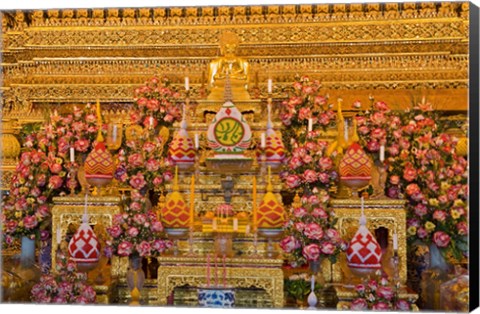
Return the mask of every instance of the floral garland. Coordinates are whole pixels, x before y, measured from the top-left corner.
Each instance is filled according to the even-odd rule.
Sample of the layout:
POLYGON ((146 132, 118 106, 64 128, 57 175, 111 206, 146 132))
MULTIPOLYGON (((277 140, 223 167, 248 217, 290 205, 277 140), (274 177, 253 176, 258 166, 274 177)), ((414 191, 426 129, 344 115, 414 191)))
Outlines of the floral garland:
POLYGON ((163 231, 163 227, 155 212, 148 208, 147 203, 147 199, 137 190, 131 191, 131 198, 126 201, 128 205, 125 211, 114 215, 111 227, 107 228, 107 232, 112 238, 107 241, 106 256, 110 257, 114 254, 120 256, 157 256, 173 246, 171 242, 160 238, 163 231))
POLYGON ((38 303, 74 304, 92 304, 96 302, 96 292, 91 286, 86 283, 86 275, 77 271, 76 263, 70 260, 63 254, 58 254, 57 259, 56 270, 55 274, 48 274, 42 275, 39 282, 32 287, 31 294, 32 301, 38 303))
POLYGON ((356 310, 360 311, 371 310, 387 311, 391 310, 398 311, 409 311, 413 310, 412 303, 406 300, 400 299, 398 293, 399 286, 392 287, 389 283, 387 278, 383 277, 378 281, 374 279, 369 280, 367 284, 360 284, 355 287, 358 297, 351 302, 350 310, 356 310))
POLYGON ((77 153, 86 154, 92 147, 98 131, 97 120, 94 109, 88 104, 82 109, 75 106, 73 114, 59 115, 55 112, 41 130, 27 135, 23 144, 22 152, 11 181, 10 192, 8 196, 4 197, 2 220, 5 242, 10 245, 15 237, 27 236, 32 239, 40 237, 39 233, 42 229, 50 232, 50 210, 51 198, 72 189, 80 187, 76 177, 70 177, 69 172, 72 167, 77 168, 78 164, 69 161, 69 151, 72 146, 77 153))

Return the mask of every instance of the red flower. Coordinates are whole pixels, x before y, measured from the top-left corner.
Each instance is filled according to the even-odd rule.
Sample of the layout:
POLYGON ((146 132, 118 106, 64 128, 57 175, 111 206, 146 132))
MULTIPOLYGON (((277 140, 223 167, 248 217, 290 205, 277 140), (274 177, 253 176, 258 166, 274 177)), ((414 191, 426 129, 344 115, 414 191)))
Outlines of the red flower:
POLYGON ((412 195, 416 194, 420 192, 420 188, 419 187, 416 183, 411 183, 413 184, 409 184, 406 188, 406 193, 411 196, 412 195))
POLYGON ((127 241, 122 241, 118 246, 117 252, 119 256, 129 256, 132 252, 133 247, 132 243, 127 241))
POLYGON ((61 187, 63 183, 63 181, 61 177, 57 175, 50 177, 48 186, 52 189, 57 189, 61 187))
POLYGON ((132 176, 129 182, 129 184, 135 189, 140 190, 147 185, 144 177, 139 171, 136 175, 132 176))
POLYGON ((320 255, 320 249, 318 245, 314 243, 313 243, 304 247, 302 251, 302 255, 309 261, 317 261, 320 255))
POLYGON ((335 247, 332 243, 328 242, 326 242, 321 245, 321 249, 320 249, 322 254, 330 255, 334 253, 336 248, 335 247))
POLYGON ((34 216, 26 216, 23 220, 24 227, 27 229, 32 229, 36 227, 38 223, 37 218, 34 216))
POLYGON ((324 235, 324 233, 322 227, 315 223, 310 223, 305 225, 304 233, 309 239, 318 240, 322 239, 324 235))
POLYGON ((382 286, 378 288, 377 293, 378 296, 387 300, 391 300, 394 295, 394 292, 392 288, 387 286, 382 286))
POLYGON ((433 241, 438 247, 443 248, 447 247, 449 244, 451 239, 449 235, 442 231, 438 231, 433 234, 433 241))
POLYGON ((359 311, 364 311, 368 309, 368 305, 365 299, 361 298, 360 298, 353 300, 350 305, 350 310, 359 311))
POLYGON ((300 248, 301 244, 300 243, 295 237, 291 236, 288 236, 281 240, 280 245, 280 246, 286 253, 290 253, 299 248, 300 248))

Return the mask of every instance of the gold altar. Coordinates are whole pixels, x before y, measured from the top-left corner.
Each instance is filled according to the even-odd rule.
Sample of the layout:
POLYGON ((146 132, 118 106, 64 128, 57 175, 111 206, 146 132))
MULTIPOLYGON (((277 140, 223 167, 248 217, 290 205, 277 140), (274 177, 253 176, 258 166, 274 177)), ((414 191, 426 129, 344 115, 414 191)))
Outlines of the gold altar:
MULTIPOLYGON (((282 269, 283 259, 278 259, 251 258, 247 257, 226 258, 226 284, 238 288, 242 288, 257 287, 265 290, 270 297, 272 307, 277 308, 282 308, 284 304, 283 291, 283 282, 284 278, 282 269)), ((207 282, 206 275, 206 256, 192 257, 183 256, 179 257, 171 256, 163 256, 158 258, 159 263, 158 276, 158 302, 161 306, 167 303, 167 298, 176 286, 190 285, 196 287, 206 286, 207 282)))
MULTIPOLYGON (((19 134, 36 123, 42 122, 55 111, 64 114, 72 112, 74 107, 97 101, 102 105, 102 114, 107 121, 117 121, 121 127, 128 126, 128 109, 136 102, 131 92, 148 78, 160 73, 168 77, 181 95, 178 103, 185 102, 185 117, 190 135, 200 136, 194 163, 187 169, 179 169, 179 192, 194 205, 194 220, 187 236, 175 241, 179 254, 165 253, 154 260, 159 263, 146 281, 142 296, 147 304, 164 306, 175 289, 200 287, 206 284, 206 255, 214 250, 215 235, 202 219, 224 200, 223 180, 232 182, 231 203, 237 213, 253 216, 254 208, 267 192, 266 165, 259 156, 260 138, 267 126, 267 102, 271 105, 273 129, 280 130, 279 106, 288 96, 288 90, 299 74, 321 81, 321 90, 333 100, 341 97, 348 105, 359 99, 364 110, 373 97, 391 104, 393 110, 399 111, 425 95, 443 111, 465 114, 467 108, 468 92, 468 66, 469 6, 468 2, 434 4, 426 3, 399 3, 268 5, 243 6, 101 9, 57 9, 2 12, 3 84, 0 88, 2 111, 2 142, 4 146, 1 169, 1 190, 7 190, 20 154, 19 134), (211 74, 212 66, 237 67, 239 76, 231 79, 234 102, 251 127, 252 143, 244 156, 252 159, 251 169, 221 173, 206 162, 211 156, 206 139, 209 123, 223 104, 224 76, 211 74), (218 55, 219 37, 225 30, 232 31, 238 39, 235 53, 218 55), (254 180, 258 181, 256 199, 252 197, 254 180), (185 77, 190 79, 190 88, 182 89, 185 77), (195 195, 189 188, 194 185, 195 195)), ((255 234, 249 221, 233 237, 233 257, 226 257, 226 284, 238 288, 258 288, 266 292, 268 307, 285 307, 283 259, 277 238, 273 242, 278 258, 265 258, 268 240, 255 234)), ((89 225, 98 226, 97 233, 112 225, 112 215, 124 211, 124 199, 118 196, 89 196, 86 205, 83 195, 53 197, 51 262, 55 266, 58 237, 65 239, 81 222, 87 205, 89 225)), ((400 298, 416 301, 418 295, 406 290, 407 273, 406 213, 404 200, 367 199, 364 203, 368 229, 373 233, 381 228, 387 229, 383 268, 391 274, 390 260, 394 234, 398 235, 399 276, 402 287, 400 298)), ((98 303, 111 304, 113 300, 125 303, 131 296, 126 283, 127 259, 114 256, 93 274, 108 270, 109 280, 96 286, 98 303)), ((349 270, 343 253, 336 264, 323 260, 321 273, 328 286, 335 287, 340 309, 355 296, 349 284, 356 281, 349 270)), ((336 227, 347 242, 358 227, 360 215, 360 199, 331 199, 330 205, 338 219, 336 227)), ((273 195, 288 209, 280 176, 281 168, 272 169, 273 195)), ((155 209, 159 215, 163 205, 162 197, 174 190, 171 183, 151 192, 159 199, 155 209)), ((323 139, 330 141, 338 135, 334 127, 320 131, 323 139)), ((178 131, 180 124, 174 123, 170 131, 178 131)), ((358 109, 348 109, 351 116, 358 109)))

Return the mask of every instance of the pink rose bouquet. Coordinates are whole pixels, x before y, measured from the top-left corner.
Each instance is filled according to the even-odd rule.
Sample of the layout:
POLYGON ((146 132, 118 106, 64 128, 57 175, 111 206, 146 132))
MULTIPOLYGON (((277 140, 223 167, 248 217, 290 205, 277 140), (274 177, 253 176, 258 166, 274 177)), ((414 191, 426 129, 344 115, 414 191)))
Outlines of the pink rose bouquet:
POLYGON ((350 310, 363 311, 368 310, 391 311, 412 311, 413 309, 412 302, 409 300, 399 299, 399 292, 398 294, 399 285, 393 286, 389 284, 388 280, 384 277, 377 281, 376 279, 372 279, 366 284, 358 284, 355 288, 358 297, 353 300, 350 305, 350 310))
POLYGON ((127 205, 125 210, 121 213, 116 214, 113 218, 112 226, 106 229, 111 238, 107 242, 107 247, 106 251, 107 255, 128 256, 135 255, 143 257, 155 256, 159 255, 172 246, 171 241, 162 239, 163 227, 155 212, 150 209, 145 196, 141 195, 138 190, 132 190, 130 198, 126 200, 127 205))
POLYGON ((39 282, 32 287, 31 294, 32 301, 38 303, 76 304, 93 304, 96 300, 96 293, 92 286, 87 284, 86 274, 78 272, 75 262, 68 259, 65 255, 62 254, 57 257, 57 264, 54 271, 50 274, 42 275, 39 282))
POLYGON ((86 155, 91 149, 98 132, 97 119, 94 110, 89 104, 83 108, 75 107, 72 114, 59 115, 55 112, 45 124, 42 129, 30 126, 24 128, 22 138, 23 147, 19 162, 16 167, 10 183, 10 194, 3 199, 2 231, 7 244, 12 244, 15 237, 26 236, 33 238, 39 238, 40 231, 49 231, 50 206, 52 197, 80 187, 76 177, 69 175, 71 169, 78 169, 78 162, 70 162, 70 148, 74 148, 75 156, 86 155))

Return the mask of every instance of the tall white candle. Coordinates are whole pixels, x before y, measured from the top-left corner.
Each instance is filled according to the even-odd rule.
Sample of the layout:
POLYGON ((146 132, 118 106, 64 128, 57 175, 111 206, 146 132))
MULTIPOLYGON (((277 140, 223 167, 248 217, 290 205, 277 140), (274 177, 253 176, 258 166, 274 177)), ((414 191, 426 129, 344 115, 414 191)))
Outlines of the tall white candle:
POLYGON ((393 247, 394 251, 398 250, 398 237, 396 231, 393 236, 393 247))
POLYGON ((70 147, 70 161, 73 163, 75 159, 75 151, 74 147, 70 147))
POLYGON ((385 159, 385 147, 386 146, 382 145, 380 147, 380 151, 379 158, 381 162, 382 160, 382 163, 385 159))
POLYGON ((265 133, 261 133, 261 147, 263 150, 266 146, 266 135, 265 133))
POLYGON ((272 92, 273 87, 272 80, 273 79, 268 79, 268 93, 271 94, 272 92))
POLYGON ((112 128, 112 140, 115 144, 117 137, 117 127, 118 129, 117 125, 114 124, 112 128))
POLYGON ((344 128, 344 137, 345 141, 348 141, 348 124, 346 120, 345 119, 344 128))
POLYGON ((197 149, 198 151, 199 147, 199 134, 197 133, 195 133, 194 140, 195 145, 195 149, 197 149))
POLYGON ((59 225, 57 228, 56 235, 57 245, 60 245, 61 243, 61 230, 59 225))
POLYGON ((185 90, 188 91, 189 91, 189 77, 187 77, 189 76, 185 77, 185 90))
POLYGON ((311 132, 313 129, 313 122, 312 118, 309 118, 308 121, 308 132, 311 132))
POLYGON ((153 127, 154 123, 154 119, 153 116, 150 116, 149 121, 150 127, 153 127))
POLYGON ((313 274, 312 273, 311 280, 311 291, 314 291, 315 285, 315 279, 313 274))

